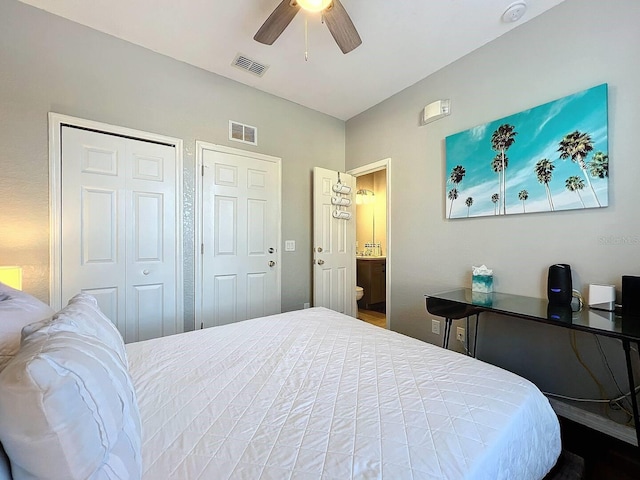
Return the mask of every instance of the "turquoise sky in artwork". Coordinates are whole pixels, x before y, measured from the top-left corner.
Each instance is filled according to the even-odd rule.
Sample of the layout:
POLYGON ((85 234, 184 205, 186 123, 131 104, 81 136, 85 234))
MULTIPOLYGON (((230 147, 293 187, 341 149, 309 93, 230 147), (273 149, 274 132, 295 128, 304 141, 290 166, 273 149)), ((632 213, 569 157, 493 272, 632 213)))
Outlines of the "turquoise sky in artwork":
POLYGON ((473 217, 502 214, 490 197, 502 191, 499 185, 499 175, 492 169, 492 162, 499 152, 493 151, 491 140, 493 134, 501 125, 509 124, 515 127, 515 141, 506 151, 508 162, 505 179, 506 214, 515 214, 552 211, 551 202, 554 210, 562 210, 604 207, 608 205, 608 178, 594 177, 570 159, 561 159, 558 150, 560 142, 565 136, 577 130, 590 136, 593 148, 584 160, 588 164, 597 152, 608 153, 607 116, 607 85, 603 84, 592 88, 504 118, 446 137, 446 179, 445 197, 447 218, 473 217), (551 179, 548 184, 551 203, 544 184, 539 182, 535 170, 536 163, 542 159, 548 159, 554 166, 551 179), (450 182, 450 175, 455 166, 461 166, 467 171, 458 186, 450 182), (571 191, 566 187, 566 180, 573 176, 579 177, 584 185, 582 189, 571 191), (458 188, 458 198, 452 201, 447 197, 452 188, 458 188), (526 189, 529 198, 523 202, 519 198, 519 193, 526 189), (465 202, 470 197, 474 200, 469 208, 465 202), (594 190, 588 185, 587 174, 594 190))

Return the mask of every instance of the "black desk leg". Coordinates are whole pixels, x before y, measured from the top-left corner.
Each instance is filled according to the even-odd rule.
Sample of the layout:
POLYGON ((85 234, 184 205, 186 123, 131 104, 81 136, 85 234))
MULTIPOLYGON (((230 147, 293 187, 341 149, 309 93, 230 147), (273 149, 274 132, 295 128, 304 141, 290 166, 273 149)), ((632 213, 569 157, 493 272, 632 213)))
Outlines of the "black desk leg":
POLYGON ((622 339, 623 347, 625 351, 629 386, 631 394, 633 416, 636 433, 637 445, 640 448, 640 416, 639 416, 637 399, 635 389, 635 384, 630 353, 630 341, 627 339, 622 339))
POLYGON ((467 316, 466 319, 465 341, 465 348, 467 356, 471 356, 472 355, 470 342, 470 323, 469 316, 467 316))
POLYGON ((473 358, 476 358, 476 350, 478 333, 479 317, 480 313, 476 313, 475 327, 474 334, 473 353, 473 358))
POLYGON ((451 327, 453 319, 449 318, 445 318, 445 329, 443 341, 443 348, 448 349, 448 345, 450 334, 451 327))
POLYGON ((471 347, 470 342, 470 316, 466 316, 466 347, 467 355, 476 358, 476 350, 478 329, 479 313, 476 313, 475 316, 476 317, 475 321, 474 338, 473 347, 471 347))

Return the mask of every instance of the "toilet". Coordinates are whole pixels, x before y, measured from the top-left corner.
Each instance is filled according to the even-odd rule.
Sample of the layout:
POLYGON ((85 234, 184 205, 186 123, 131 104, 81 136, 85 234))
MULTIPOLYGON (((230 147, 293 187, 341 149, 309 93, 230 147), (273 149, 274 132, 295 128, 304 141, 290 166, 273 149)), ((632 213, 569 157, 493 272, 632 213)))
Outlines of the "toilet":
POLYGON ((358 286, 356 286, 355 294, 356 298, 356 318, 358 318, 358 308, 357 301, 361 299, 363 297, 364 293, 364 291, 362 287, 358 286))

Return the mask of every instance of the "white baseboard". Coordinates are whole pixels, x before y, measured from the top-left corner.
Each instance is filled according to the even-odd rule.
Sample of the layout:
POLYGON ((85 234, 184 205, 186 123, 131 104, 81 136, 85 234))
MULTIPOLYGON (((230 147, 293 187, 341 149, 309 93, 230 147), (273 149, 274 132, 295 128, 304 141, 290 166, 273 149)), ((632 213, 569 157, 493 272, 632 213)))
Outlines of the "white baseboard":
POLYGON ((547 397, 556 414, 563 417, 608 435, 635 446, 638 446, 635 429, 631 427, 617 423, 610 419, 592 412, 588 411, 554 398, 547 397))

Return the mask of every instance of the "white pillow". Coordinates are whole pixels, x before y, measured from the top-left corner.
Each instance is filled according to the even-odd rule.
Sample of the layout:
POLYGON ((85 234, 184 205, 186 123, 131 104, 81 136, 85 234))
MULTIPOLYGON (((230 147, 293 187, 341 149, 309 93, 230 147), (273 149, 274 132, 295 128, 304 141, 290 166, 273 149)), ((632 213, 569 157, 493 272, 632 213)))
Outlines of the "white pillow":
POLYGON ((26 325, 51 316, 55 313, 49 306, 32 296, 28 294, 12 288, 0 282, 0 372, 18 350, 20 345, 20 337, 22 328, 26 325))
MULTIPOLYGON (((69 306, 55 316, 63 326, 56 325, 56 321, 45 322, 41 329, 25 334, 19 351, 0 374, 0 439, 10 459, 14 478, 78 479, 82 478, 131 479, 141 478, 142 467, 141 452, 141 428, 139 412, 130 376, 119 352, 99 337, 69 328, 68 317, 65 313, 69 306)), ((73 317, 78 323, 82 322, 82 317, 73 317)))
POLYGON ((51 317, 25 326, 22 331, 22 338, 32 335, 48 335, 55 332, 68 331, 94 336, 100 339, 118 354, 123 363, 128 367, 125 345, 122 336, 115 326, 103 313, 99 308, 96 298, 86 293, 79 293, 72 298, 66 307, 51 317))

